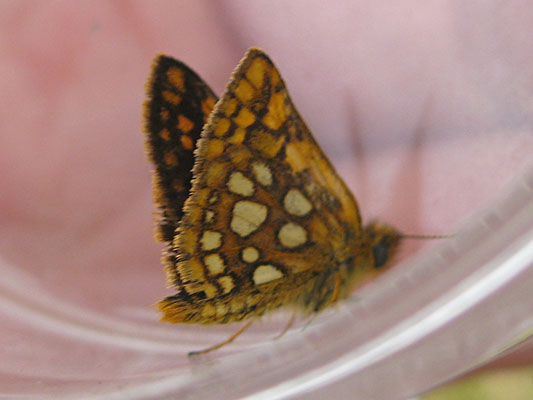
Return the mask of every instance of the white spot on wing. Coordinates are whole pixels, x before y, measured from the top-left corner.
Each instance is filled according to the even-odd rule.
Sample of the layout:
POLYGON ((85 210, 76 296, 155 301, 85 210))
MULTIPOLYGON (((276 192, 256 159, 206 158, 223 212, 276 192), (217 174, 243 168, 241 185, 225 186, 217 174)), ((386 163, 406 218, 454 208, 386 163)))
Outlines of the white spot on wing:
POLYGON ((217 279, 217 280, 219 284, 222 288, 224 294, 226 294, 230 292, 234 287, 235 286, 233 280, 231 276, 221 276, 221 277, 217 279))
POLYGON ((280 230, 278 234, 278 237, 282 245, 289 248, 293 248, 299 246, 303 244, 307 241, 307 233, 305 229, 301 226, 295 223, 290 222, 284 225, 280 230))
POLYGON ((204 262, 207 267, 208 270, 211 275, 216 275, 221 273, 224 271, 225 267, 224 263, 222 259, 219 255, 215 253, 216 254, 210 254, 204 257, 204 262))
POLYGON ((257 181, 261 184, 265 186, 268 186, 272 184, 272 174, 270 169, 268 166, 261 162, 254 162, 252 166, 253 172, 257 181))
POLYGON ((266 265, 261 265, 256 268, 253 275, 253 278, 255 285, 260 285, 283 277, 283 273, 278 269, 274 266, 270 264, 264 264, 266 265))
POLYGON ((242 258, 244 262, 250 263, 255 262, 259 258, 259 254, 258 250, 254 247, 247 247, 243 249, 242 254, 242 258))
POLYGON ((212 231, 204 231, 204 232, 200 241, 202 245, 202 249, 207 251, 217 249, 221 244, 221 238, 222 236, 220 232, 212 231))
POLYGON ((205 214, 205 219, 204 219, 206 223, 211 223, 213 220, 215 215, 213 211, 209 210, 207 210, 205 214))
POLYGON ((232 219, 230 225, 231 229, 241 237, 245 237, 258 229, 261 224, 265 221, 267 214, 267 207, 262 204, 250 201, 243 200, 235 203, 232 213, 232 219))
POLYGON ((292 189, 285 195, 284 202, 284 206, 288 213, 298 216, 304 216, 312 209, 312 205, 308 199, 297 189, 292 189))
POLYGON ((240 172, 233 172, 230 177, 227 184, 228 187, 231 192, 244 196, 251 196, 254 192, 254 185, 252 181, 245 176, 240 172))

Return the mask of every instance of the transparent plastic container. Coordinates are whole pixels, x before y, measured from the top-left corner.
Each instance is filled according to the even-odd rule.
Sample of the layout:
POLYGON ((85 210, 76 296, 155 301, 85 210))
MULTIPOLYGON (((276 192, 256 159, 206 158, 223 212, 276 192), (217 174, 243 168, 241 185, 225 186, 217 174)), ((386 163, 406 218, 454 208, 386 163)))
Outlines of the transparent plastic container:
MULTIPOLYGON (((99 312, 97 308, 75 306, 44 290, 24 269, 1 261, 0 300, 1 327, 0 398, 167 399, 171 397, 182 399, 280 399, 297 398, 320 399, 333 395, 337 398, 349 398, 356 392, 358 399, 390 399, 414 396, 485 363, 531 336, 533 325, 531 295, 533 288, 533 169, 531 165, 488 208, 469 219, 451 239, 438 241, 358 292, 356 301, 347 301, 317 317, 308 326, 303 321, 279 340, 273 340, 288 317, 282 314, 258 323, 231 345, 211 354, 191 359, 186 356, 187 351, 201 348, 225 338, 235 330, 235 326, 219 327, 172 326, 159 323, 149 307, 113 308, 111 313, 99 312)), ((88 279, 79 284, 78 291, 87 291, 99 281, 88 279)))

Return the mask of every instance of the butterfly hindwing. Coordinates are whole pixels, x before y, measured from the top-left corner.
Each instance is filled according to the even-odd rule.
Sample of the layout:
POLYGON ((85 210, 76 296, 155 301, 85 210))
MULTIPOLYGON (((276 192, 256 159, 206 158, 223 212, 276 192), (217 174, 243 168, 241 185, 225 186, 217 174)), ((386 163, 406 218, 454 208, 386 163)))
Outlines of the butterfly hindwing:
POLYGON ((146 145, 150 158, 155 165, 154 184, 154 198, 162 213, 159 223, 159 236, 162 241, 172 242, 177 227, 183 213, 183 205, 190 192, 194 160, 193 153, 202 129, 217 100, 211 89, 195 73, 182 63, 170 57, 161 55, 155 59, 151 78, 148 84, 148 100, 145 105, 146 137, 146 145))
POLYGON ((271 309, 290 304, 315 312, 332 298, 338 296, 333 272, 339 265, 354 264, 354 249, 361 232, 361 221, 355 200, 315 141, 291 101, 284 83, 272 62, 261 50, 251 48, 237 68, 224 94, 215 107, 201 135, 195 155, 192 190, 185 203, 184 210, 174 241, 177 265, 174 283, 179 293, 159 303, 165 319, 172 322, 209 323, 224 323, 261 315, 271 309))
POLYGON ((158 207, 158 217, 156 239, 168 243, 164 258, 169 281, 172 286, 179 280, 176 269, 176 256, 172 243, 180 220, 183 214, 183 206, 190 193, 195 149, 202 129, 217 100, 212 91, 197 74, 182 63, 170 57, 162 55, 155 59, 148 85, 148 100, 145 105, 145 132, 147 152, 155 167, 153 178, 153 198, 158 207))

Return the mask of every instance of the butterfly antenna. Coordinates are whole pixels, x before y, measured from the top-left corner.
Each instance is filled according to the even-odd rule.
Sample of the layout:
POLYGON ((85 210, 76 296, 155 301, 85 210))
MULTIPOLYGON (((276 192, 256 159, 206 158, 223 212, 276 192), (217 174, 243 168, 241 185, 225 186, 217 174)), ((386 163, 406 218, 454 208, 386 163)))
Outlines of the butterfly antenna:
POLYGON ((455 235, 418 235, 404 234, 400 234, 400 238, 405 239, 446 239, 451 238, 455 235))

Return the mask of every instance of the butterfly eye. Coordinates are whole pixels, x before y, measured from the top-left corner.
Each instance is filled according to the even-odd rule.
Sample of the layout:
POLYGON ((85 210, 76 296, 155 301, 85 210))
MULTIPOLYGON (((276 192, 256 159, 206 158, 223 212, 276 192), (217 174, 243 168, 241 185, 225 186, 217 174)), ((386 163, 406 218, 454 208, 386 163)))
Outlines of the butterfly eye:
POLYGON ((371 243, 370 247, 374 260, 374 268, 378 270, 387 265, 395 253, 397 249, 401 236, 395 229, 389 226, 374 222, 372 222, 366 226, 365 230, 371 243))
POLYGON ((388 238, 383 238, 383 240, 374 244, 372 247, 372 251, 374 258, 374 263, 375 261, 374 268, 379 269, 385 265, 389 259, 389 255, 391 246, 391 244, 388 238))

